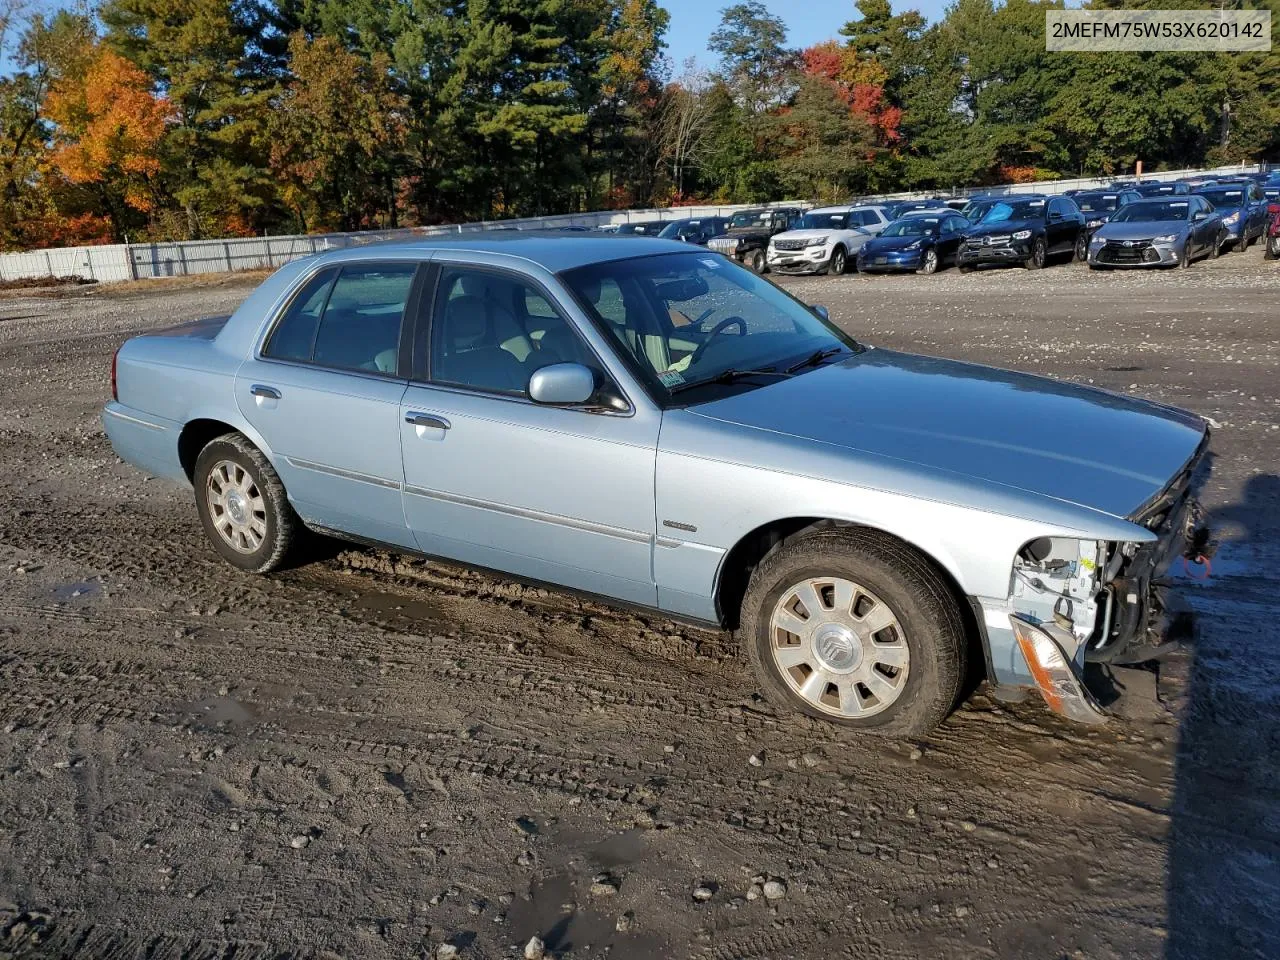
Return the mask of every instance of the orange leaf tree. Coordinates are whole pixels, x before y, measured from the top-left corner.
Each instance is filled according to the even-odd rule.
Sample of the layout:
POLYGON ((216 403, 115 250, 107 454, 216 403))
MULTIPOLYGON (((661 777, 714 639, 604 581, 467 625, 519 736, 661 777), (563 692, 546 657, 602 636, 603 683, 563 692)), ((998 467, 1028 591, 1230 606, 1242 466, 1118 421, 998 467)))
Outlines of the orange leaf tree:
POLYGON ((84 68, 83 76, 67 75, 54 84, 46 102, 46 117, 54 124, 53 151, 50 158, 52 169, 72 184, 87 186, 97 195, 118 239, 122 239, 129 225, 154 209, 156 201, 152 181, 159 170, 158 148, 165 131, 169 110, 166 99, 154 95, 147 77, 138 67, 109 49, 99 48, 84 68))

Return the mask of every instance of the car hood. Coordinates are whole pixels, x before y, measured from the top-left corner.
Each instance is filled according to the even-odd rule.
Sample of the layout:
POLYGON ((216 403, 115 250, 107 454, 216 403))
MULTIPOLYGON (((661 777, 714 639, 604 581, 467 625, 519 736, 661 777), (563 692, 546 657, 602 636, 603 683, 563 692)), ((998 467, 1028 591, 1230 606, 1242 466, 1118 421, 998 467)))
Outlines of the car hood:
POLYGON ((739 228, 733 228, 720 235, 721 238, 727 237, 734 239, 764 239, 770 236, 769 229, 761 227, 743 227, 739 228))
POLYGON ((764 387, 691 408, 696 414, 805 440, 847 448, 851 452, 913 463, 924 469, 1019 490, 1124 519, 1158 494, 1195 454, 1207 429, 1204 419, 1178 409, 1055 380, 978 365, 871 348, 841 362, 764 387))
POLYGON ((1117 241, 1150 239, 1156 236, 1162 236, 1185 233, 1189 225, 1186 221, 1169 221, 1137 221, 1109 222, 1099 229, 1093 236, 1117 241))
POLYGON ((924 240, 926 244, 932 241, 933 237, 909 236, 896 236, 890 237, 878 236, 869 241, 864 246, 862 250, 866 253, 894 251, 905 249, 917 241, 924 240))
POLYGON ((859 227, 845 227, 837 228, 791 230, 776 234, 772 239, 809 239, 822 237, 837 233, 865 233, 859 227))
POLYGON ((990 234, 1005 234, 1027 229, 1035 230, 1044 228, 1044 220, 1006 220, 998 222, 977 224, 965 232, 970 236, 980 236, 990 234))

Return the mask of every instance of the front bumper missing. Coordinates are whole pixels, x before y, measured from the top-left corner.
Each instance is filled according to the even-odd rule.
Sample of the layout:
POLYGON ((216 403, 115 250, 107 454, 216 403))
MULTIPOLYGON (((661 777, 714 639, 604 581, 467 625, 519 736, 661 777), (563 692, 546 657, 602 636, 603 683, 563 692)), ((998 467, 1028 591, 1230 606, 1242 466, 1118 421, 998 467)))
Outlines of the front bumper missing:
POLYGON ((1073 721, 1094 725, 1106 723, 1108 716, 1087 689, 1083 678, 1084 649, 1071 632, 1049 623, 1036 623, 1016 613, 1010 617, 1013 632, 1036 686, 1049 709, 1073 721))

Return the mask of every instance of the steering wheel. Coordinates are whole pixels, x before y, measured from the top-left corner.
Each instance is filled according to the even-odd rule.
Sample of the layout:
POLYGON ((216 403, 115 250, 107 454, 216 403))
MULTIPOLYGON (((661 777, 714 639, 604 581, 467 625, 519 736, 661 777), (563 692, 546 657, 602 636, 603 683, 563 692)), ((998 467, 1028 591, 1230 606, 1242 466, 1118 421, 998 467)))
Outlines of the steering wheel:
POLYGON ((698 362, 714 339, 728 327, 736 325, 739 329, 739 336, 745 336, 747 332, 745 320, 738 316, 731 316, 717 323, 705 339, 694 351, 690 357, 689 365, 692 366, 698 362))

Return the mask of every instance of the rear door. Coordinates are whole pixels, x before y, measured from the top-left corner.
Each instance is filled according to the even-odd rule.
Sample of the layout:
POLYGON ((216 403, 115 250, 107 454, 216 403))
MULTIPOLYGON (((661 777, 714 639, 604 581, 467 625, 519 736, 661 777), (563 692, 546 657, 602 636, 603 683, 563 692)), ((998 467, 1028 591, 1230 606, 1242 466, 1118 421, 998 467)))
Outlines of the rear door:
MULTIPOLYGON (((429 309, 418 320, 412 380, 399 407, 398 426, 403 452, 404 512, 420 550, 434 555, 649 606, 657 604, 651 557, 655 530, 654 486, 660 410, 626 401, 624 410, 589 405, 555 407, 533 403, 528 394, 529 376, 543 365, 562 362, 578 362, 597 371, 597 382, 623 396, 600 356, 550 289, 522 274, 440 256, 429 309)), ((611 293, 602 289, 595 292, 601 301, 611 293)))
POLYGON ((407 385, 403 317, 420 289, 419 261, 360 261, 320 270, 303 282, 271 328, 259 350, 238 369, 235 391, 241 414, 265 440, 296 511, 311 524, 396 545, 413 546, 401 505, 400 402, 407 385))

